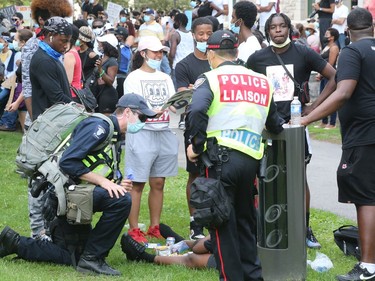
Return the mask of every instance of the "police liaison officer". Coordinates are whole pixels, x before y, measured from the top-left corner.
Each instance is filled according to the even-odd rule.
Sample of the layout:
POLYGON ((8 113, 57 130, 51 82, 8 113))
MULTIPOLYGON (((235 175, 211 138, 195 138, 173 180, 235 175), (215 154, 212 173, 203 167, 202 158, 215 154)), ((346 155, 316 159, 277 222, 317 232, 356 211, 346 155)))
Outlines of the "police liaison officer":
MULTIPOLYGON (((123 179, 119 184, 112 181, 113 173, 116 169, 111 153, 107 153, 104 147, 99 153, 93 151, 106 140, 110 132, 110 125, 106 120, 96 117, 89 117, 79 123, 73 132, 70 145, 64 152, 60 162, 60 167, 75 183, 86 182, 94 184, 93 195, 93 212, 102 212, 100 219, 93 229, 80 225, 68 225, 65 218, 57 218, 51 224, 61 228, 56 231, 55 227, 51 227, 53 243, 34 239, 21 236, 10 228, 6 226, 0 234, 0 258, 12 254, 16 254, 24 260, 50 262, 67 265, 75 265, 75 259, 78 259, 77 270, 81 272, 109 275, 120 275, 120 272, 112 268, 105 262, 105 258, 115 243, 128 217, 131 206, 131 197, 128 192, 132 187, 132 179, 123 179), (88 155, 92 160, 100 154, 105 156, 106 163, 112 172, 105 177, 93 171, 84 163, 88 155), (76 257, 69 248, 73 242, 81 244, 73 246, 82 248, 82 252, 76 257), (84 232, 88 233, 83 241, 74 241, 74 233, 84 232)), ((127 94, 118 101, 117 108, 113 115, 108 117, 114 126, 114 134, 116 144, 121 142, 120 134, 126 132, 135 133, 141 128, 147 118, 152 118, 156 115, 147 105, 145 101, 140 95, 132 94, 127 94)), ((117 148, 118 160, 121 151, 117 148)))
MULTIPOLYGON (((231 201, 231 212, 229 221, 210 232, 214 247, 213 251, 220 274, 220 280, 263 280, 260 262, 257 256, 256 237, 256 216, 253 198, 253 190, 252 185, 255 179, 260 160, 263 155, 262 131, 265 127, 273 133, 280 133, 283 129, 272 98, 273 89, 271 84, 265 76, 254 72, 234 63, 236 59, 238 42, 231 32, 219 30, 211 35, 207 43, 207 57, 212 70, 203 74, 195 83, 191 105, 188 111, 188 121, 191 128, 190 144, 187 149, 187 154, 190 161, 197 162, 199 155, 203 153, 207 145, 210 156, 210 143, 217 142, 216 146, 228 156, 221 164, 221 174, 220 179, 231 201)), ((211 162, 215 165, 208 170, 208 176, 212 178, 216 176, 215 160, 211 162)))

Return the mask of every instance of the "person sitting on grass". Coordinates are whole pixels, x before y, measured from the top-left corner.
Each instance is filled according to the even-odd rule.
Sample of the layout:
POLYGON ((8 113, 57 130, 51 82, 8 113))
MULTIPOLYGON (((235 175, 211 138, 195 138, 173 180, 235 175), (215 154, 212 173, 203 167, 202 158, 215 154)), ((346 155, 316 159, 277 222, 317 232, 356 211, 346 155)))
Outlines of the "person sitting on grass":
POLYGON ((216 264, 214 256, 212 253, 212 247, 211 240, 209 235, 204 238, 196 240, 185 240, 168 226, 164 224, 160 223, 160 233, 165 238, 170 237, 174 237, 176 243, 184 241, 192 252, 185 255, 159 256, 154 254, 147 253, 144 245, 139 243, 126 233, 124 233, 121 239, 121 247, 126 256, 127 260, 134 261, 143 261, 160 265, 182 265, 191 268, 216 268, 216 264))

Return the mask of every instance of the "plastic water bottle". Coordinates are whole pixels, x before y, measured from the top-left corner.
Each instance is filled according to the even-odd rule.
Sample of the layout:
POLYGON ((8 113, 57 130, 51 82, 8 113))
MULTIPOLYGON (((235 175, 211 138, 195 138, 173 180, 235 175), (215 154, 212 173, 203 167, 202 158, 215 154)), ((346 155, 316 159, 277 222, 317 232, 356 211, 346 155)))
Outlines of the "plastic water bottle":
POLYGON ((297 127, 301 125, 301 117, 302 107, 298 97, 297 98, 296 95, 291 103, 291 113, 290 126, 293 127, 297 127))

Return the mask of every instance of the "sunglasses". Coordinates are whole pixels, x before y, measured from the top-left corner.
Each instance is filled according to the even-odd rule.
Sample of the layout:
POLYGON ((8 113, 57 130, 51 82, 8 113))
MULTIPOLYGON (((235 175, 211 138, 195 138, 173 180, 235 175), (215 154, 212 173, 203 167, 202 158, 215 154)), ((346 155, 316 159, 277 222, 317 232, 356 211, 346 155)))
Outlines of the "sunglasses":
POLYGON ((146 121, 148 117, 139 111, 135 109, 131 109, 131 111, 134 113, 132 114, 137 114, 140 121, 143 123, 146 121))
POLYGON ((94 26, 91 28, 95 29, 99 29, 104 27, 102 26, 94 26))
POLYGON ((20 19, 16 18, 12 18, 13 21, 18 21, 20 19))

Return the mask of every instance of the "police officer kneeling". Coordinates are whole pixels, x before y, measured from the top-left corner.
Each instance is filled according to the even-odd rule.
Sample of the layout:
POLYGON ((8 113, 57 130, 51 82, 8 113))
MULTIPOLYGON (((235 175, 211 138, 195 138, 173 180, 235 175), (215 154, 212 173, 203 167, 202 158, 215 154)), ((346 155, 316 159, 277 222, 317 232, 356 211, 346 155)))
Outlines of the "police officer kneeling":
POLYGON ((257 256, 256 237, 256 214, 253 200, 254 196, 254 190, 253 185, 259 165, 259 161, 263 155, 262 131, 265 127, 273 133, 280 133, 283 129, 272 98, 273 91, 272 85, 264 75, 254 72, 233 62, 236 61, 238 41, 230 31, 217 31, 209 37, 207 44, 207 57, 212 70, 203 74, 195 83, 192 101, 188 111, 187 121, 192 129, 190 138, 191 142, 187 149, 187 154, 190 161, 197 162, 199 155, 203 153, 206 148, 209 158, 214 166, 208 169, 208 177, 216 179, 220 171, 220 180, 231 202, 231 210, 229 220, 216 228, 209 231, 213 240, 215 258, 220 272, 220 280, 263 280, 260 263, 257 256))
MULTIPOLYGON (((102 212, 102 215, 93 229, 88 225, 72 225, 67 223, 65 217, 56 218, 51 225, 51 234, 54 242, 47 242, 21 236, 10 228, 6 226, 0 234, 0 258, 12 254, 16 254, 25 260, 50 262, 67 265, 75 265, 78 259, 77 270, 81 272, 109 275, 120 275, 120 272, 112 268, 105 262, 105 258, 115 243, 128 217, 131 207, 131 197, 128 192, 132 187, 131 179, 125 179, 118 183, 111 180, 116 170, 113 161, 115 157, 104 148, 99 152, 94 149, 104 142, 110 133, 110 125, 106 120, 93 116, 85 119, 79 123, 73 132, 69 147, 64 152, 60 161, 60 168, 77 184, 86 182, 94 185, 92 193, 93 201, 93 212, 102 212), (92 166, 99 168, 94 159, 102 157, 106 160, 102 168, 110 172, 103 176, 87 163, 91 161, 92 166)), ((115 143, 120 144, 122 134, 127 131, 134 133, 141 128, 141 122, 156 115, 147 105, 145 100, 138 94, 125 94, 118 102, 116 110, 109 118, 114 127, 115 143)), ((121 151, 117 149, 117 160, 121 151)))

